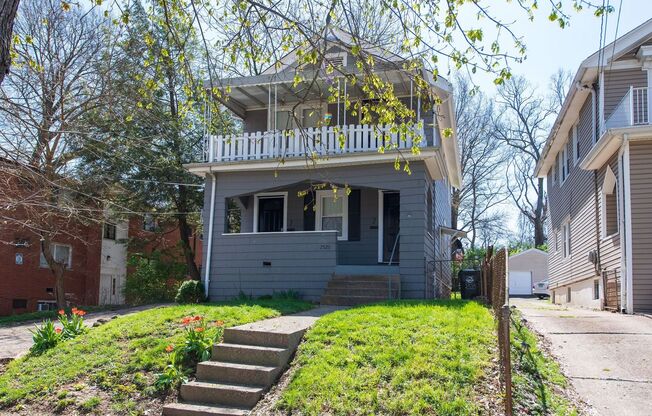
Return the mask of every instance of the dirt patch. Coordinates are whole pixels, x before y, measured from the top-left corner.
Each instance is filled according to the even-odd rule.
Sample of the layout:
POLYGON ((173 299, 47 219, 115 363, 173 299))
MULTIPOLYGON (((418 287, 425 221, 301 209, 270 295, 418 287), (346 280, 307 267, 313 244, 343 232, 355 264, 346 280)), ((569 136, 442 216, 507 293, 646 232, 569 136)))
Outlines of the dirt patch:
POLYGON ((479 414, 486 415, 503 415, 504 404, 502 398, 502 390, 500 380, 500 376, 499 355, 497 346, 491 349, 493 358, 485 371, 485 375, 481 379, 475 386, 476 396, 477 403, 480 409, 479 414))
POLYGON ((293 376, 297 369, 297 367, 293 361, 290 367, 282 375, 278 381, 263 397, 253 409, 250 414, 252 416, 285 416, 289 413, 275 409, 275 407, 283 392, 289 384, 293 376))
POLYGON ((177 401, 177 391, 171 392, 166 395, 150 395, 144 392, 127 391, 131 388, 125 385, 125 398, 122 400, 97 386, 86 382, 72 384, 59 387, 53 401, 37 401, 21 403, 11 408, 0 410, 0 416, 11 415, 23 416, 40 415, 70 415, 74 416, 89 415, 143 415, 148 416, 161 415, 164 404, 177 401))

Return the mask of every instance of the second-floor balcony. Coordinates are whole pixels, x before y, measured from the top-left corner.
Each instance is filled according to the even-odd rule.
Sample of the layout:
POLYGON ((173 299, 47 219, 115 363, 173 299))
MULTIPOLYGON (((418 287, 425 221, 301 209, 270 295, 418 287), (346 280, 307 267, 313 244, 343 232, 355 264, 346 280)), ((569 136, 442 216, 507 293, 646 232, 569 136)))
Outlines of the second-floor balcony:
POLYGON ((650 87, 631 87, 605 122, 605 130, 625 127, 645 125, 650 124, 650 114, 651 110, 650 87))
POLYGON ((404 151, 408 152, 429 146, 436 146, 439 135, 432 126, 426 127, 423 121, 409 125, 398 126, 382 125, 353 125, 313 127, 298 129, 250 132, 228 135, 212 135, 207 138, 205 144, 205 162, 229 162, 271 159, 308 158, 318 159, 350 153, 404 151), (433 132, 425 132, 428 127, 433 132))

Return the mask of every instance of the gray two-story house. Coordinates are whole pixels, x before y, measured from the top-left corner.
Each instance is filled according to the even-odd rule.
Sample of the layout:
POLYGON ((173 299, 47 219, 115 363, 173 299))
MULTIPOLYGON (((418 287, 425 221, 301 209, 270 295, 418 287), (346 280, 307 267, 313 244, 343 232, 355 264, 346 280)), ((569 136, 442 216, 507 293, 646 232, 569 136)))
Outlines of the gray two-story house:
POLYGON ((652 18, 582 61, 549 137, 536 172, 538 176, 547 178, 548 201, 550 217, 548 234, 550 290, 553 302, 633 312, 652 310, 652 128, 650 116, 652 111, 652 18))
POLYGON ((412 81, 414 73, 403 68, 404 61, 395 55, 374 49, 357 56, 372 55, 375 62, 374 73, 393 88, 394 94, 413 111, 413 119, 392 125, 362 124, 360 111, 355 112, 354 103, 370 99, 349 77, 359 75, 348 34, 333 30, 327 38, 322 69, 298 64, 294 51, 260 75, 219 80, 228 97, 222 104, 240 121, 241 131, 234 134, 217 134, 207 138, 204 162, 187 165, 188 170, 205 178, 204 231, 204 282, 211 301, 229 299, 240 295, 259 296, 292 289, 308 300, 349 304, 385 298, 431 298, 445 295, 450 288, 450 244, 457 231, 450 228, 450 188, 461 185, 451 87, 443 78, 434 79, 426 70, 420 72, 428 88, 417 95, 412 81), (352 103, 347 110, 344 97, 352 103), (407 161, 410 173, 403 170, 407 161))

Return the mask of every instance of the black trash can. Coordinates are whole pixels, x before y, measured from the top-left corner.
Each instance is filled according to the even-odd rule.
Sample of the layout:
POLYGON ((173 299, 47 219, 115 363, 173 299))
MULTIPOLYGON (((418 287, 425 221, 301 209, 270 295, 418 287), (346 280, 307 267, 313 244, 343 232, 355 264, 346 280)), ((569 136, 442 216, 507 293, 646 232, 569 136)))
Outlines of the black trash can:
POLYGON ((460 270, 458 274, 460 285, 461 299, 473 299, 480 296, 481 274, 480 270, 467 269, 463 270, 460 270))

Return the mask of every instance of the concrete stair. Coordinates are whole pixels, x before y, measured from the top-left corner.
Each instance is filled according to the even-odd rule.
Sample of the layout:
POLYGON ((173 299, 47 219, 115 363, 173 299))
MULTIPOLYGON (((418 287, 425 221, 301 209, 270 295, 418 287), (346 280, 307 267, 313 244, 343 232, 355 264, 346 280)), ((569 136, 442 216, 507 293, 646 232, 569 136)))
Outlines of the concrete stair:
POLYGON ((351 306, 385 301, 400 298, 400 275, 334 275, 332 279, 328 282, 327 288, 321 298, 321 305, 351 306))
POLYGON ((162 414, 166 416, 216 416, 239 416, 246 415, 275 382, 288 364, 305 331, 317 319, 314 317, 289 316, 277 318, 232 328, 225 329, 223 342, 213 346, 212 360, 199 363, 197 367, 196 380, 182 385, 180 391, 180 403, 172 403, 165 406, 162 414))

